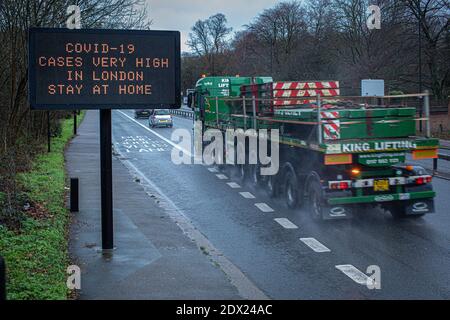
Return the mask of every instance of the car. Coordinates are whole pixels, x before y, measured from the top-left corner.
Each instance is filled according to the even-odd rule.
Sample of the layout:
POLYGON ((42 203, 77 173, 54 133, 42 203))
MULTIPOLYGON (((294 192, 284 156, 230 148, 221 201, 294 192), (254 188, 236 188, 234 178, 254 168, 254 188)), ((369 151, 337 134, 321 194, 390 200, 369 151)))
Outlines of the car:
POLYGON ((172 116, 169 111, 168 109, 155 109, 151 114, 149 118, 149 127, 173 127, 173 121, 172 116))
POLYGON ((142 118, 149 118, 149 117, 152 112, 152 110, 150 109, 135 109, 134 111, 134 115, 135 119, 142 118))

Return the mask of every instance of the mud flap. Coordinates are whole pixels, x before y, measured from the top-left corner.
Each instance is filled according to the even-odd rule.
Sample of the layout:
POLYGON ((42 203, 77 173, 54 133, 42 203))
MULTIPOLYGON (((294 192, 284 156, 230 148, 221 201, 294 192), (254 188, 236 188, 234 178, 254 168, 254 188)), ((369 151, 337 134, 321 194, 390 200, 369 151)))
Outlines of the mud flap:
MULTIPOLYGON (((324 201, 322 209, 322 219, 325 220, 349 219, 353 217, 353 211, 354 209, 352 205, 332 205, 325 203, 328 201, 324 201)), ((325 198, 346 197, 351 196, 351 192, 347 191, 340 191, 336 192, 330 193, 325 193, 325 198)))
POLYGON ((347 219, 352 218, 353 214, 352 213, 352 209, 350 206, 336 205, 332 206, 328 205, 323 207, 322 214, 322 219, 325 220, 330 220, 347 219))
MULTIPOLYGON (((408 200, 404 202, 402 201, 401 205, 405 207, 404 212, 406 216, 422 215, 435 212, 434 201, 432 197, 427 199, 420 199, 408 200)), ((426 185, 410 187, 406 187, 404 192, 408 192, 427 191, 432 191, 433 189, 431 184, 426 184, 426 185)))
POLYGON ((410 201, 404 203, 405 207, 405 213, 407 216, 420 215, 431 213, 435 212, 434 204, 434 200, 432 199, 420 199, 416 200, 410 201))

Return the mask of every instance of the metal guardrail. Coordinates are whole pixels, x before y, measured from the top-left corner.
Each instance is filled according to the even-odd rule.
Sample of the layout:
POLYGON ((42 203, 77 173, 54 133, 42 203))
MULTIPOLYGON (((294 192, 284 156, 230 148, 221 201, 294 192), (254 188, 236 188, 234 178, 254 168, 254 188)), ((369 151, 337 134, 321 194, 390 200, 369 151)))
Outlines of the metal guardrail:
MULTIPOLYGON (((441 160, 450 161, 450 155, 448 154, 438 153, 438 158, 433 159, 433 172, 435 175, 438 170, 438 160, 441 160)), ((450 147, 442 147, 441 145, 440 149, 446 150, 450 150, 450 147)))
POLYGON ((171 109, 170 112, 173 115, 179 116, 191 119, 195 118, 194 117, 194 112, 189 110, 173 109, 171 109))
MULTIPOLYGON (((448 107, 446 106, 430 106, 430 114, 432 115, 447 114, 448 112, 448 107)), ((420 106, 415 106, 416 108, 417 114, 420 114, 421 111, 423 111, 423 107, 419 105, 420 106)))

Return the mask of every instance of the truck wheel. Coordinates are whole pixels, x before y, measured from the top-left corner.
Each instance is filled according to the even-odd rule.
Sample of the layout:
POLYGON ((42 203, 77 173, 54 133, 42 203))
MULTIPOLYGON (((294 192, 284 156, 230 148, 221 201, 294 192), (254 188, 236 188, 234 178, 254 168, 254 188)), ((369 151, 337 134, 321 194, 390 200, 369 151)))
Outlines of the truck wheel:
POLYGON ((276 175, 272 175, 267 177, 266 183, 265 188, 266 186, 266 191, 268 195, 270 198, 274 198, 278 196, 278 192, 277 177, 276 175))
POLYGON ((295 173, 291 170, 289 170, 289 171, 286 175, 285 182, 284 186, 285 186, 284 190, 286 202, 287 206, 291 209, 295 209, 298 206, 300 198, 299 185, 297 177, 295 173))
POLYGON ((309 187, 308 195, 309 197, 309 210, 312 218, 317 221, 322 220, 323 220, 323 197, 322 192, 320 187, 316 181, 312 181, 309 187))

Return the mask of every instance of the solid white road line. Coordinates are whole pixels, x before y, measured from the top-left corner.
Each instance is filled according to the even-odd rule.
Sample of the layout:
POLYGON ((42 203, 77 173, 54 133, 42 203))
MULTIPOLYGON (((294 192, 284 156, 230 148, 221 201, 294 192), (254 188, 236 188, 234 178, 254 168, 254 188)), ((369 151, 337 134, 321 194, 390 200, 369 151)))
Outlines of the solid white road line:
POLYGON ((249 192, 240 192, 240 195, 245 198, 248 199, 255 199, 255 196, 249 192))
POLYGON ((228 183, 227 184, 227 185, 234 189, 237 189, 242 187, 238 184, 234 182, 230 182, 228 183))
POLYGON ((300 240, 314 251, 320 253, 326 252, 330 252, 331 250, 314 238, 300 238, 300 240))
POLYGON ((255 206, 263 212, 274 212, 274 210, 269 206, 265 203, 255 203, 255 206))
POLYGON ((350 278, 357 283, 361 285, 371 285, 373 282, 372 278, 369 277, 364 273, 352 265, 348 264, 349 265, 336 265, 335 267, 339 270, 341 271, 350 278))
POLYGON ((278 223, 283 227, 286 229, 298 229, 298 227, 296 225, 286 218, 275 218, 274 220, 278 223))
POLYGON ((216 177, 220 179, 221 180, 225 180, 229 178, 225 175, 223 174, 222 174, 216 174, 216 177))
POLYGON ((134 119, 125 113, 119 110, 117 110, 117 111, 130 120, 143 128, 150 132, 156 136, 169 144, 175 148, 176 148, 186 154, 190 157, 192 157, 192 153, 187 150, 181 147, 170 140, 157 133, 157 132, 151 129, 139 122, 134 119))

